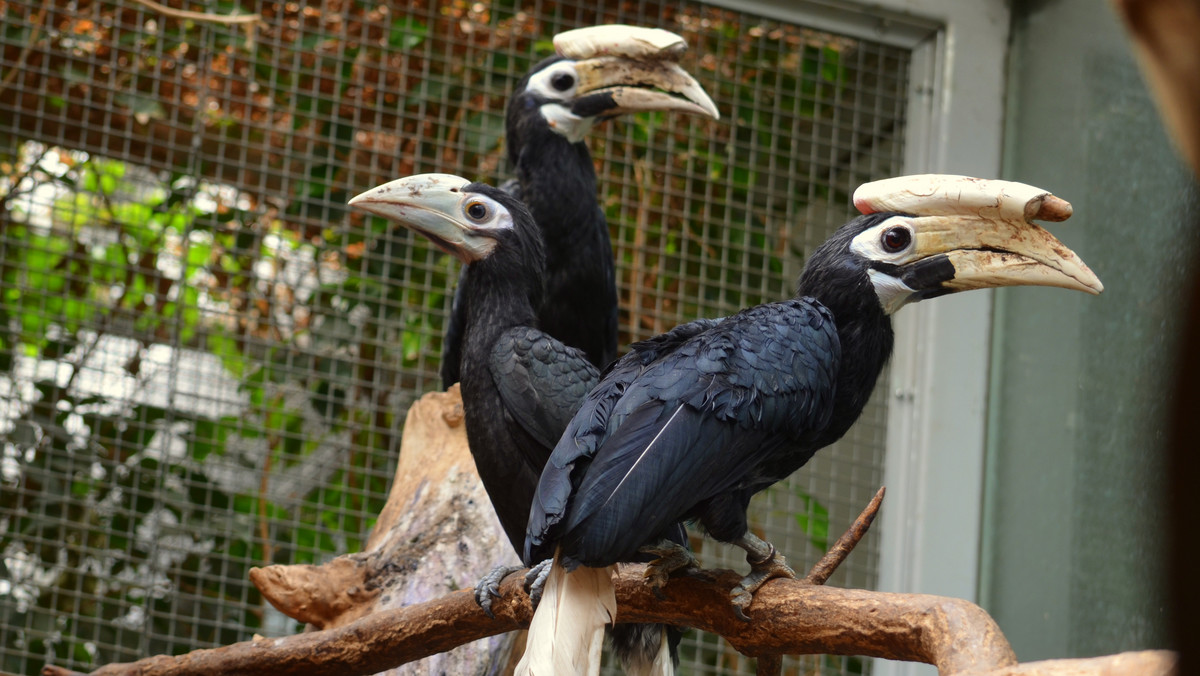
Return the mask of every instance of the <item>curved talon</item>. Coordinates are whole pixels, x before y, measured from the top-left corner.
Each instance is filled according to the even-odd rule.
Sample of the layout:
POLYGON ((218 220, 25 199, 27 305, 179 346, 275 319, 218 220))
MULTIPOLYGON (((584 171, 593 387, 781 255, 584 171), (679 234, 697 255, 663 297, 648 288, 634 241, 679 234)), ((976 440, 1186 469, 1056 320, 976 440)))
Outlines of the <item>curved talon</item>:
MULTIPOLYGON (((787 565, 785 557, 777 551, 773 545, 754 538, 751 547, 747 547, 747 559, 752 569, 730 593, 733 610, 742 620, 749 621, 747 611, 753 600, 753 596, 767 581, 779 577, 795 579, 795 572, 787 565)), ((752 537, 748 535, 744 539, 752 537)))
POLYGON ((492 609, 492 599, 500 596, 499 585, 509 574, 521 570, 522 566, 510 566, 498 565, 482 577, 476 584, 474 588, 474 599, 477 604, 490 618, 496 619, 492 609))
POLYGON ((753 593, 740 584, 731 589, 731 605, 736 615, 743 621, 749 622, 751 620, 745 611, 753 601, 753 593))
POLYGON ((660 599, 665 599, 662 589, 668 583, 671 576, 681 570, 690 571, 699 569, 699 562, 687 547, 668 540, 664 540, 656 545, 646 546, 639 549, 639 553, 649 554, 658 557, 648 563, 643 577, 655 596, 660 599))
POLYGON ((525 575, 525 590, 529 596, 533 610, 536 610, 541 599, 545 582, 550 572, 553 563, 553 559, 546 559, 532 567, 525 575))

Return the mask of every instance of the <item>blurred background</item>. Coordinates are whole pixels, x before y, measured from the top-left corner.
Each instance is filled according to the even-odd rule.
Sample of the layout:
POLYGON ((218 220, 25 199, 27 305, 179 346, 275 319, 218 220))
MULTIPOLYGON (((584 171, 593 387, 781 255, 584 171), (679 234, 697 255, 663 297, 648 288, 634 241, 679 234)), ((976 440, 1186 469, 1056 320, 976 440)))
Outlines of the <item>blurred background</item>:
MULTIPOLYGON (((267 605, 246 578, 251 565, 318 562, 360 550, 388 493, 408 404, 438 386, 438 358, 458 264, 417 238, 345 208, 350 195, 414 172, 448 172, 495 183, 507 177, 502 114, 507 94, 564 29, 615 22, 664 27, 688 40, 684 64, 721 109, 719 122, 649 113, 604 124, 589 139, 617 257, 622 346, 692 319, 790 295, 807 253, 853 213, 849 195, 861 182, 921 170, 1002 177, 1045 187, 1075 204, 1073 220, 1053 228, 1105 281, 1100 298, 1049 289, 1006 289, 925 303, 900 313, 893 370, 847 438, 751 504, 751 522, 801 569, 813 563, 887 479, 884 515, 830 584, 948 594, 979 601, 997 620, 1023 661, 1165 646, 1163 445, 1185 277, 1192 265, 1200 192, 1169 144, 1118 23, 1102 0, 885 0, 883 8, 823 0, 561 2, 517 0, 386 3, 172 0, 169 7, 213 15, 187 18, 130 0, 0 0, 0 671, 32 675, 47 661, 76 669, 296 632, 302 628, 267 605), (215 18, 260 15, 249 27, 215 18)), ((692 631, 684 641, 682 674, 753 674, 754 664, 712 636, 692 631)), ((786 674, 909 673, 910 666, 834 656, 786 659, 786 674)), ((705 565, 744 568, 736 549, 700 542, 705 565)))

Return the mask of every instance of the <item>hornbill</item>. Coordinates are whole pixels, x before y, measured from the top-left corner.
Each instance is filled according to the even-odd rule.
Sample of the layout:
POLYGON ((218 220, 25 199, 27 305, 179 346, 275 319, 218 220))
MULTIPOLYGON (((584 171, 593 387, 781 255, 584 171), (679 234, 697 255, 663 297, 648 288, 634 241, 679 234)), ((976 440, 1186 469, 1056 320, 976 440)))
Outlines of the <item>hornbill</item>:
MULTIPOLYGON (((536 308, 539 328, 569 346, 583 350, 591 363, 602 369, 617 356, 617 300, 612 249, 605 217, 598 201, 595 169, 584 139, 596 123, 626 113, 655 110, 684 112, 718 118, 717 108, 696 80, 675 62, 686 47, 682 39, 666 30, 610 25, 571 30, 554 36, 557 54, 540 62, 518 83, 506 106, 506 138, 508 162, 517 176, 503 186, 525 203, 540 229, 545 250, 545 296, 536 308)), ((460 380, 463 336, 470 317, 464 286, 471 270, 464 268, 444 336, 441 376, 444 388, 460 380)))
POLYGON ((893 348, 890 315, 905 304, 970 289, 1018 285, 1048 285, 1100 294, 1102 283, 1075 254, 1031 219, 1061 220, 1070 214, 1070 204, 1030 185, 928 174, 866 184, 854 196, 862 215, 845 224, 812 253, 799 279, 795 298, 748 308, 723 320, 675 330, 692 335, 647 359, 637 345, 617 362, 589 395, 557 444, 539 482, 529 522, 523 560, 531 566, 553 556, 518 673, 581 673, 602 623, 611 621, 615 607, 609 567, 649 550, 665 555, 650 565, 646 576, 657 592, 672 570, 695 564, 685 553, 659 544, 663 529, 682 520, 697 520, 712 538, 744 548, 751 571, 732 592, 733 609, 745 619, 755 591, 771 577, 794 575, 775 548, 748 531, 746 511, 750 497, 802 467, 817 450, 839 439, 859 416, 893 348))
MULTIPOLYGON (((460 260, 469 272, 460 288, 468 312, 462 343, 460 384, 469 446, 488 495, 515 550, 521 551, 535 487, 547 458, 588 391, 600 380, 598 371, 581 350, 568 346, 537 328, 537 309, 543 297, 545 259, 539 230, 527 208, 513 195, 488 185, 445 174, 427 174, 395 180, 354 197, 349 204, 409 227, 460 260)), ((653 674, 656 661, 662 670, 673 665, 679 632, 673 629, 665 633, 656 625, 623 625, 612 633, 614 650, 630 672, 653 674)), ((501 567, 485 578, 476 591, 476 599, 487 612, 499 581, 514 570, 501 567)), ((682 525, 671 524, 663 536, 675 544, 687 543, 682 525)))

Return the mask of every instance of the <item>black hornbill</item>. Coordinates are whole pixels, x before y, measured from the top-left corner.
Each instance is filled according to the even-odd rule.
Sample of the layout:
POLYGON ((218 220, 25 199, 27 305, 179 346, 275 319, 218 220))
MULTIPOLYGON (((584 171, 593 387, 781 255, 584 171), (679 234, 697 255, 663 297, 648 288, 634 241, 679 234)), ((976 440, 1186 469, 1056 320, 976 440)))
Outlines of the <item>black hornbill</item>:
MULTIPOLYGON (((1028 222, 1035 216, 1062 220, 1070 205, 1042 191, 1022 184, 944 176, 919 176, 868 184, 855 197, 864 214, 841 227, 810 256, 793 299, 751 307, 723 320, 675 329, 691 336, 647 358, 639 345, 617 361, 587 398, 555 448, 539 483, 530 517, 524 557, 527 566, 554 557, 518 673, 567 673, 592 653, 596 627, 558 618, 586 618, 596 624, 610 620, 614 604, 608 566, 631 559, 641 551, 669 551, 657 544, 663 529, 682 520, 697 520, 713 538, 744 548, 752 571, 732 593, 733 608, 744 617, 754 593, 768 578, 793 575, 773 546, 748 532, 746 510, 750 497, 802 467, 817 450, 839 439, 859 416, 893 347, 890 315, 905 304, 969 289, 1017 285, 1048 285, 1099 293, 1103 285, 1077 256, 1046 231, 1028 222)), ((660 585, 672 569, 689 564, 686 557, 669 556, 651 565, 647 578, 660 585)))
MULTIPOLYGON (((580 350, 568 346, 537 328, 536 310, 543 296, 544 255, 539 230, 525 206, 513 195, 488 185, 445 174, 427 174, 395 180, 354 197, 349 204, 409 227, 464 263, 471 274, 464 276, 460 291, 468 309, 462 343, 460 382, 468 441, 480 476, 514 549, 520 553, 535 487, 548 456, 588 391, 599 381, 599 372, 580 350)), ((673 645, 678 643, 678 632, 669 632, 670 644, 663 641, 663 632, 654 625, 623 625, 613 634, 613 645, 623 663, 637 673, 648 673, 655 660, 673 662, 673 645)), ((514 569, 501 568, 489 575, 477 590, 477 599, 487 612, 496 583, 514 569)), ((673 524, 663 536, 677 544, 687 543, 682 526, 673 524)))
MULTIPOLYGON (((583 350, 591 363, 602 369, 617 356, 617 300, 612 249, 605 217, 597 199, 597 183, 592 159, 583 140, 596 123, 622 114, 653 110, 674 111, 718 117, 716 107, 695 79, 674 62, 685 47, 682 39, 667 31, 627 26, 600 26, 565 32, 554 37, 558 55, 542 60, 519 82, 509 100, 506 113, 506 138, 508 161, 517 177, 503 186, 525 203, 540 229, 545 250, 545 295, 537 309, 538 328, 566 344, 583 350)), ((464 269, 444 337, 441 373, 444 388, 460 380, 461 341, 470 316, 463 288, 471 271, 464 269)))

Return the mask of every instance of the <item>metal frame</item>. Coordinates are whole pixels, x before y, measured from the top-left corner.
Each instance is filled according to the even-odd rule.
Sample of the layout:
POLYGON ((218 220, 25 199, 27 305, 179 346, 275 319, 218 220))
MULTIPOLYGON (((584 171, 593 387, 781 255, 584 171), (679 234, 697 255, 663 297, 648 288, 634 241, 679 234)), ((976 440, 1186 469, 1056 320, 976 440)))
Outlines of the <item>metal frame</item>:
MULTIPOLYGON (((992 291, 950 297, 904 309, 895 319, 897 342, 891 365, 885 482, 889 490, 883 516, 880 590, 939 594, 974 600, 978 597, 992 291)), ((906 167, 910 173, 931 172, 997 177, 1001 169, 1003 103, 1010 10, 1002 0, 968 3, 951 0, 882 0, 870 8, 849 3, 750 0, 753 11, 840 32, 913 47, 906 167)), ((875 674, 927 673, 933 670, 917 665, 879 660, 875 674)))

